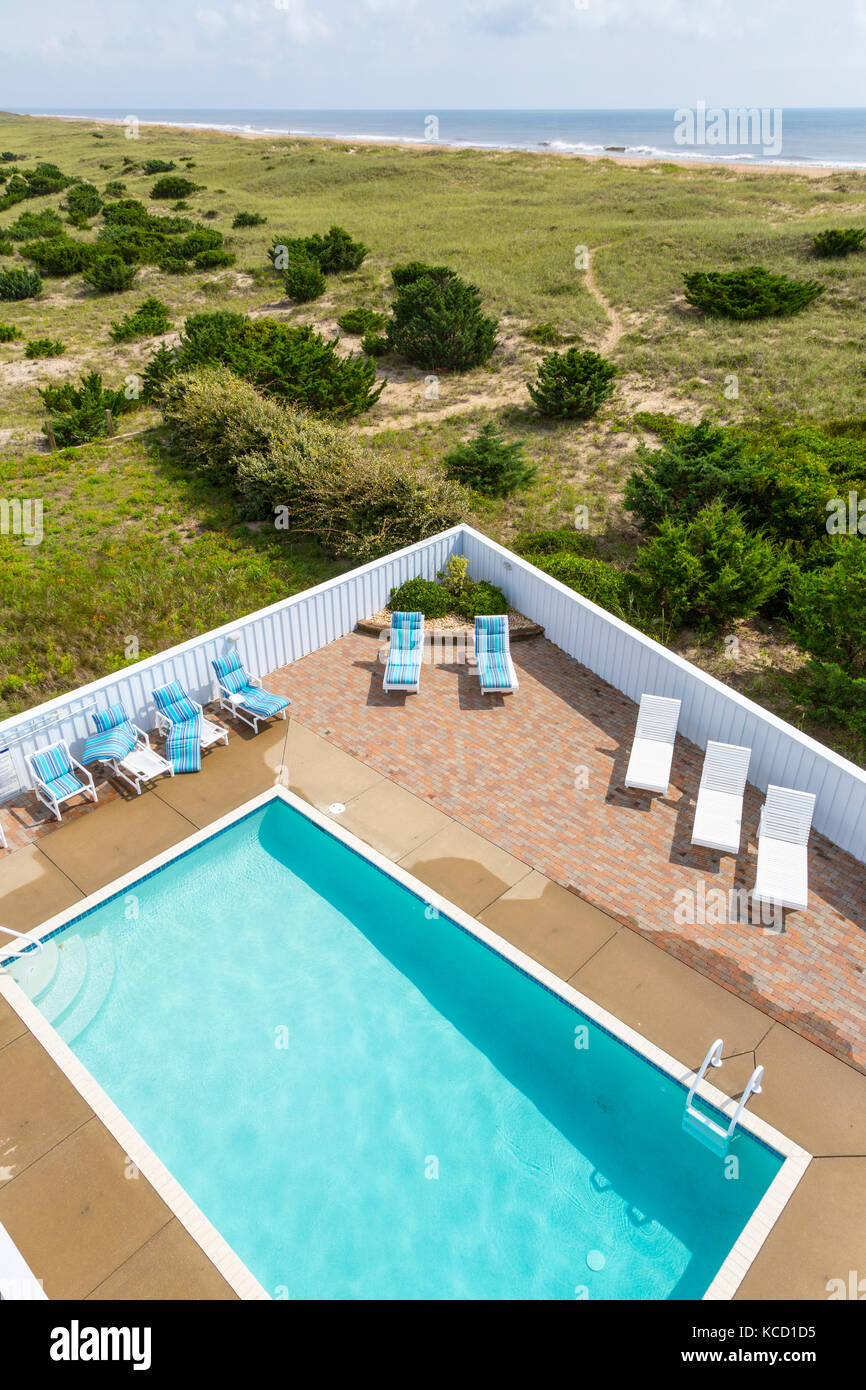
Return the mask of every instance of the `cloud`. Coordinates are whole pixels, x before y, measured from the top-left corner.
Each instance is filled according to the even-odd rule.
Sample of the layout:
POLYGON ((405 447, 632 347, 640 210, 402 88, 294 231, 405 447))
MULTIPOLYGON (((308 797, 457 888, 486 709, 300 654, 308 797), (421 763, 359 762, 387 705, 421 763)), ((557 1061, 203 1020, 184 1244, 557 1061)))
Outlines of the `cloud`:
POLYGON ((195 20, 205 31, 210 37, 217 37, 226 27, 226 20, 224 15, 217 10, 201 8, 197 8, 195 12, 195 20))
POLYGON ((751 0, 728 0, 728 4, 716 6, 698 3, 698 0, 525 0, 472 0, 467 9, 472 26, 481 32, 501 37, 511 37, 553 31, 578 33, 587 29, 639 27, 703 39, 735 36, 756 20, 751 0))

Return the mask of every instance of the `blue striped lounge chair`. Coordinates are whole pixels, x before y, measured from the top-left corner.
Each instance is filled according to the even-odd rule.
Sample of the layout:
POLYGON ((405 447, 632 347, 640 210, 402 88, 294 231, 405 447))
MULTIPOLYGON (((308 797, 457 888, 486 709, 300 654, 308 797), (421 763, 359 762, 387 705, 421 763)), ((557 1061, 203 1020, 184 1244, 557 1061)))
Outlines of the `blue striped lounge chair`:
POLYGON ((228 730, 206 719, 201 705, 192 699, 175 680, 165 686, 154 690, 152 694, 156 709, 156 726, 166 737, 166 756, 177 773, 199 772, 201 765, 201 752, 218 742, 228 743, 228 730))
POLYGON ((517 691, 519 684, 510 653, 510 645, 508 619, 506 615, 475 616, 475 655, 482 693, 495 694, 511 693, 517 691))
POLYGON ((424 644, 424 615, 420 612, 395 612, 391 614, 389 648, 382 686, 385 691, 418 692, 419 686, 424 644))
POLYGON ((287 720, 286 710, 292 702, 288 699, 263 690, 260 678, 250 676, 240 659, 236 650, 227 655, 212 660, 211 664, 215 672, 219 693, 219 706, 247 724, 257 733, 259 723, 277 715, 287 720))
POLYGON ((72 757, 66 742, 62 740, 26 757, 34 782, 34 791, 39 801, 51 811, 59 822, 62 817, 60 807, 75 796, 83 795, 97 802, 97 794, 92 775, 86 767, 72 757))
POLYGON ((151 747, 148 735, 131 721, 123 703, 117 703, 90 716, 98 732, 86 741, 83 753, 84 763, 99 762, 106 766, 114 776, 124 781, 140 795, 143 783, 167 773, 174 777, 174 766, 151 747))

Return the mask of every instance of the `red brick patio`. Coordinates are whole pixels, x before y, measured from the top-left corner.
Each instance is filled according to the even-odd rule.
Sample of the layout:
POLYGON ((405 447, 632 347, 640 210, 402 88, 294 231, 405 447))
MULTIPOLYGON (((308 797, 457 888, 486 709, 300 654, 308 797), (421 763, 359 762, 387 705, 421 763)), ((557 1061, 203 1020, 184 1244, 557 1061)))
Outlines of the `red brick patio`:
POLYGON ((814 831, 810 843, 810 911, 786 913, 783 933, 739 921, 679 926, 674 919, 676 890, 749 889, 754 884, 760 794, 750 788, 746 798, 743 847, 737 860, 689 844, 703 753, 682 738, 677 739, 670 792, 664 798, 624 790, 623 784, 636 718, 636 705, 546 640, 537 638, 513 646, 521 690, 511 697, 482 696, 472 666, 424 666, 419 695, 384 695, 377 640, 351 633, 268 679, 267 686, 292 696, 294 718, 609 913, 662 948, 846 1062, 866 1071, 866 868, 814 831))
MULTIPOLYGON (((866 868, 814 831, 810 841, 810 911, 786 914, 782 935, 742 920, 714 922, 709 914, 695 923, 679 925, 674 919, 678 890, 748 890, 754 882, 760 794, 750 789, 746 799, 743 848, 737 860, 689 844, 703 754, 682 738, 677 739, 670 792, 664 798, 625 790, 623 784, 636 719, 636 705, 542 637, 513 645, 521 686, 514 696, 482 697, 474 668, 458 664, 424 665, 419 695, 384 695, 378 641, 356 632, 269 676, 265 686, 292 696, 292 718, 607 912, 663 949, 847 1063, 866 1072, 866 868)), ((1 813, 12 850, 54 831, 56 824, 29 793, 1 813)), ((63 825, 98 809, 85 801, 64 811, 63 825)), ((101 782, 100 805, 116 798, 117 790, 101 782)), ((707 1019, 708 1042, 715 1025, 707 1019)))

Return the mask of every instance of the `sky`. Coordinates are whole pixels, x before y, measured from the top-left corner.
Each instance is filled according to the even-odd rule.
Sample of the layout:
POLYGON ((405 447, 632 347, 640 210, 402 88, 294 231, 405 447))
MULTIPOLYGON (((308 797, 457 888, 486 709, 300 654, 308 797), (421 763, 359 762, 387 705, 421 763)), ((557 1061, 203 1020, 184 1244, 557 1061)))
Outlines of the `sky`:
POLYGON ((692 106, 700 99, 719 106, 866 106, 866 0, 644 0, 235 0, 13 0, 0 0, 0 109, 124 107, 130 111, 158 107, 373 109, 559 109, 692 106))

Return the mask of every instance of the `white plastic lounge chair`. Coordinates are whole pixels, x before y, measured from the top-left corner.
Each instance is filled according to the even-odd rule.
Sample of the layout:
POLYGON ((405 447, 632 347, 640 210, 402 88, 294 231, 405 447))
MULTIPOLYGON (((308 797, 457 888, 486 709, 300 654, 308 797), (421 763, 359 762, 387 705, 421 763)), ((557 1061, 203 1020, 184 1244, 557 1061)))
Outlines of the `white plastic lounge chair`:
POLYGON ((424 615, 420 612, 393 612, 391 616, 388 655, 383 680, 384 692, 397 691, 418 693, 424 645, 424 615))
POLYGON ((8 845, 5 834, 2 824, 0 824, 0 846, 5 849, 8 849, 8 845))
POLYGON ((112 775, 124 781, 140 795, 144 783, 164 774, 174 775, 173 765, 151 748, 148 735, 130 721, 126 710, 121 702, 90 716, 98 732, 86 741, 83 753, 84 763, 98 762, 107 767, 112 775))
POLYGON ((53 813, 57 820, 61 820, 61 806, 74 797, 83 795, 97 802, 97 794, 91 773, 84 766, 71 756, 67 743, 62 740, 28 756, 26 760, 34 779, 34 791, 38 799, 53 813))
POLYGON ((259 723, 277 715, 287 720, 286 710, 292 704, 290 699, 264 691, 260 678, 249 675, 235 651, 226 656, 211 661, 217 680, 220 707, 252 728, 257 734, 259 723))
POLYGON ((475 617, 475 657, 482 693, 496 694, 513 693, 519 689, 519 683, 510 653, 510 635, 507 615, 482 616, 475 617))
POLYGON ((697 802, 691 843, 736 855, 739 850, 741 836, 743 801, 751 752, 750 748, 710 741, 707 745, 697 802))
POLYGON ((752 900, 773 903, 778 907, 805 910, 808 906, 808 841, 816 798, 814 794, 770 785, 761 815, 758 836, 758 857, 756 881, 752 900))
POLYGON ((201 752, 218 742, 228 743, 228 730, 203 717, 203 707, 186 693, 176 680, 152 692, 156 710, 156 727, 166 735, 166 755, 177 773, 199 772, 201 764, 201 752))
POLYGON ((641 698, 634 740, 625 780, 626 787, 662 793, 668 789, 677 726, 681 704, 681 700, 644 694, 641 698))

